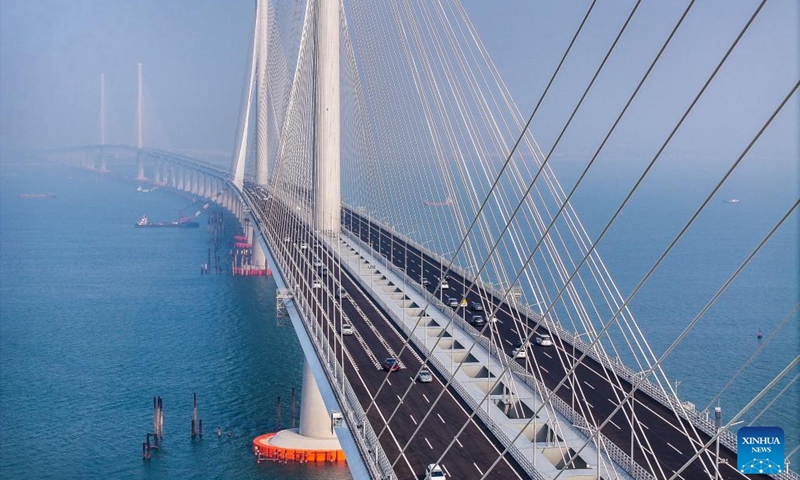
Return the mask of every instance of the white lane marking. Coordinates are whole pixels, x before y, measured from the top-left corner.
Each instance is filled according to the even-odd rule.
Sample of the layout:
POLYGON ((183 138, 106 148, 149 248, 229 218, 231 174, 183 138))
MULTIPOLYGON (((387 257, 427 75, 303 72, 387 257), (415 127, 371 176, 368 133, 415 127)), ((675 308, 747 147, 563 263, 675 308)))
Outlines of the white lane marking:
POLYGON ((414 424, 417 425, 417 423, 413 416, 409 414, 409 416, 414 424))
POLYGON ((402 398, 398 395, 396 394, 397 397, 399 402, 402 403, 402 398))
POLYGON ((683 453, 678 449, 672 445, 668 442, 667 441, 667 445, 671 447, 674 450, 680 454, 683 455, 683 453))
POLYGON ((462 445, 458 438, 455 438, 456 443, 460 446, 459 447, 463 448, 463 443, 462 445))
POLYGON ((439 464, 442 469, 443 469, 447 476, 447 477, 451 477, 451 476, 448 470, 445 466, 444 464, 439 464))
POLYGON ((506 343, 510 344, 508 345, 513 345, 511 341, 507 339, 505 339, 506 343))
POLYGON ((446 423, 443 418, 442 418, 440 414, 437 413, 438 418, 439 418, 442 423, 446 423))
POLYGON ((551 359, 552 359, 552 356, 546 352, 542 351, 542 354, 546 356, 551 359))
POLYGON ((478 471, 481 476, 485 475, 484 474, 484 472, 479 468, 475 462, 473 462, 473 464, 478 471))
POLYGON ((425 440, 426 442, 430 448, 430 449, 434 449, 433 448, 431 444, 426 437, 425 440))
POLYGON ((425 394, 422 394, 423 398, 425 399, 427 403, 430 403, 430 401, 425 394))
POLYGON ((622 430, 616 423, 610 420, 609 421, 610 423, 620 430, 622 430))
POLYGON ((542 370, 547 373, 549 373, 549 371, 543 367, 539 366, 541 367, 539 367, 541 371, 542 370))
POLYGON ((594 390, 596 388, 594 387, 586 381, 584 379, 584 384, 586 384, 586 385, 594 390))

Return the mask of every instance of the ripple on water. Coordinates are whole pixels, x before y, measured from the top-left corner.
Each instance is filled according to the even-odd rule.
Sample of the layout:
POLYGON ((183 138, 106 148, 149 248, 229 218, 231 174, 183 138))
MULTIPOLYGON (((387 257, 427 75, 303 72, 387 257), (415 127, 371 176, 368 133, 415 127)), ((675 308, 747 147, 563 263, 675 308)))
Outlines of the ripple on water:
MULTIPOLYGON (((207 234, 204 227, 193 231, 161 230, 137 231, 130 225, 145 211, 153 218, 170 218, 187 203, 180 197, 136 194, 135 185, 93 180, 81 173, 37 170, 27 177, 36 187, 18 187, 58 193, 51 203, 14 202, 15 188, 8 188, 7 181, 21 181, 18 176, 1 178, 0 216, 3 220, 0 271, 0 332, 3 344, 0 353, 0 466, 4 478, 133 478, 318 479, 335 480, 351 478, 345 466, 255 464, 249 444, 256 435, 276 429, 276 397, 282 397, 284 426, 289 423, 291 387, 299 387, 303 358, 292 328, 276 326, 274 281, 267 278, 232 278, 227 275, 199 276, 197 266, 207 259, 207 234), (164 398, 166 444, 148 463, 140 460, 141 444, 152 423, 152 397, 158 395, 164 398), (204 419, 206 438, 193 443, 189 437, 193 392, 198 394, 200 417, 204 419), (214 434, 217 425, 227 432, 221 439, 214 434)), ((232 234, 235 225, 229 222, 226 230, 232 234)))

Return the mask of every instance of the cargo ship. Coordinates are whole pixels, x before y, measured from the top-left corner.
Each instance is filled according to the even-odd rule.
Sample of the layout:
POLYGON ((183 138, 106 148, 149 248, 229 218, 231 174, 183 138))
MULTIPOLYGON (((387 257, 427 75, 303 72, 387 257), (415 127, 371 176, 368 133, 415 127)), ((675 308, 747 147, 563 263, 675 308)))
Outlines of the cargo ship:
POLYGON ((134 226, 138 228, 163 227, 193 228, 199 227, 199 223, 191 220, 191 217, 181 217, 178 221, 164 222, 150 222, 147 216, 143 215, 142 217, 134 226))
POLYGON ((24 193, 18 195, 18 198, 25 199, 51 199, 56 197, 56 195, 51 193, 24 193))

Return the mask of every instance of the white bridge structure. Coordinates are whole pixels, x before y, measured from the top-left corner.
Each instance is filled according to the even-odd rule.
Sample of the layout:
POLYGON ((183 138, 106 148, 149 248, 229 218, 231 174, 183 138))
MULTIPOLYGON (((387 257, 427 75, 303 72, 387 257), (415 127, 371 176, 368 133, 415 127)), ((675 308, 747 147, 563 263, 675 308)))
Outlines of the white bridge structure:
MULTIPOLYGON (((697 315, 679 320, 681 328, 665 349, 655 349, 628 306, 697 218, 718 196, 727 174, 713 187, 632 292, 623 296, 596 248, 660 157, 720 68, 713 69, 682 117, 667 131, 663 145, 649 156, 629 191, 599 234, 590 236, 570 202, 614 131, 687 18, 692 19, 692 3, 674 24, 614 122, 576 180, 564 187, 551 167, 565 133, 615 51, 615 39, 554 143, 543 149, 529 127, 537 112, 519 111, 466 12, 458 2, 384 2, 368 0, 258 1, 239 129, 229 170, 178 155, 144 148, 139 134, 136 177, 217 202, 239 218, 254 249, 254 263, 271 267, 280 292, 281 308, 291 319, 306 357, 299 429, 270 437, 276 450, 343 451, 355 478, 423 478, 428 465, 439 464, 448 478, 631 479, 799 478, 787 468, 751 476, 737 470, 735 426, 754 417, 753 406, 766 399, 778 398, 798 377, 797 351, 740 411, 723 411, 716 399, 705 408, 681 400, 661 366, 768 241, 795 215, 797 201, 787 209, 697 315), (420 381, 430 371, 431 383, 420 381)), ((730 164, 732 172, 798 88, 793 82, 730 164)), ((91 169, 131 151, 103 145, 78 155, 91 169)), ((768 341, 799 313, 796 305, 768 341)), ((562 46, 564 60, 571 61, 571 44, 562 46)), ((577 24, 573 39, 581 39, 583 23, 577 24)), ((730 39, 729 52, 735 50, 741 36, 730 39)), ((626 20, 636 23, 636 5, 626 20)), ((559 80, 560 63, 550 80, 559 80)), ((626 21, 616 39, 626 34, 626 21)))

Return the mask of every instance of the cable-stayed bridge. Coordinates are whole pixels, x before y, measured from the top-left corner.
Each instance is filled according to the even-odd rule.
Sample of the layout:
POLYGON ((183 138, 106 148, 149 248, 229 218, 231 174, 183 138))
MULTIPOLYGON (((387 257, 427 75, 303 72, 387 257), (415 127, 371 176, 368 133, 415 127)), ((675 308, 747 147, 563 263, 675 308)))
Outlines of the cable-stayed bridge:
MULTIPOLYGON (((529 113, 518 110, 463 8, 458 3, 338 2, 320 0, 306 2, 258 2, 239 131, 230 169, 218 169, 164 152, 137 150, 152 166, 149 176, 140 160, 136 176, 220 202, 241 220, 254 253, 254 266, 270 264, 307 359, 301 420, 298 431, 264 439, 264 452, 344 451, 356 477, 423 478, 427 466, 437 463, 451 478, 747 478, 753 473, 796 479, 793 472, 737 472, 735 425, 761 398, 780 396, 797 377, 797 355, 780 368, 741 412, 706 411, 680 401, 662 363, 777 231, 794 218, 797 202, 786 205, 750 252, 664 351, 655 351, 628 306, 710 202, 720 200, 718 190, 796 93, 797 79, 790 80, 718 180, 632 292, 621 294, 596 248, 643 182, 763 8, 757 5, 688 104, 651 155, 605 227, 591 237, 570 202, 652 72, 691 13, 692 1, 664 37, 663 46, 640 77, 575 183, 564 188, 552 169, 554 154, 629 24, 637 20, 635 3, 553 144, 542 149, 529 127, 542 101, 529 113), (430 372, 432 382, 421 382, 423 369, 430 372)), ((564 45, 563 59, 570 60, 571 44, 564 45)), ((584 21, 572 33, 580 40, 584 21)), ((796 321, 797 306, 785 318, 796 321)), ((593 2, 583 20, 592 19, 593 2)), ((558 81, 561 63, 550 79, 558 81)))

